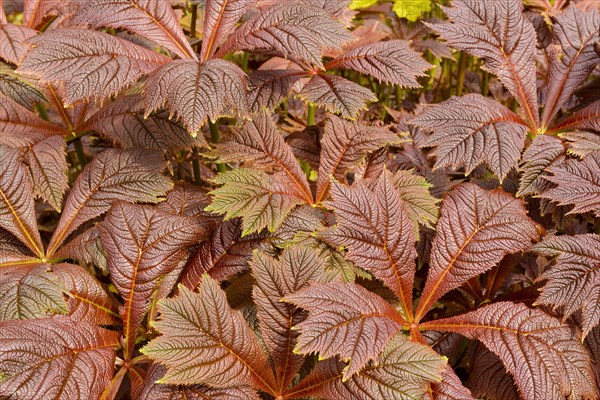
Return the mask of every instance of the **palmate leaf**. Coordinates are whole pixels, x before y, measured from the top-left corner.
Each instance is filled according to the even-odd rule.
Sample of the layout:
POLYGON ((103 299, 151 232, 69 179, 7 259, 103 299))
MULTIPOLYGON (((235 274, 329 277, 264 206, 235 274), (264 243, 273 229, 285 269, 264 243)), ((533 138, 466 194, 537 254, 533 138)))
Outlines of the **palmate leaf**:
POLYGON ((441 210, 441 216, 438 222, 430 256, 428 277, 416 313, 416 319, 420 320, 439 298, 449 291, 459 287, 470 279, 492 268, 506 255, 526 249, 532 241, 539 239, 542 228, 536 224, 527 216, 523 201, 518 199, 500 190, 487 191, 472 183, 466 183, 458 186, 446 195, 441 210))
POLYGON ((485 162, 490 168, 501 180, 505 178, 510 170, 516 166, 525 143, 525 136, 527 129, 518 116, 496 101, 476 94, 461 97, 454 97, 425 111, 412 120, 411 124, 434 133, 427 140, 425 146, 436 146, 435 152, 436 158, 435 168, 464 165, 466 175, 470 174, 479 164, 485 162))
POLYGON ((15 236, 5 229, 0 228, 0 267, 11 266, 17 266, 21 265, 25 262, 37 262, 37 260, 33 253, 20 241, 15 236))
POLYGON ((55 314, 67 314, 67 305, 63 296, 64 288, 57 275, 53 274, 45 264, 38 266, 23 266, 4 268, 0 271, 0 321, 10 320, 42 318, 55 314))
POLYGON ((367 108, 367 102, 372 101, 377 101, 377 96, 368 89, 356 83, 341 77, 329 74, 315 74, 303 87, 298 95, 306 102, 324 107, 329 111, 333 113, 340 113, 344 118, 353 119, 357 117, 360 111, 367 108))
POLYGON ((278 228, 289 213, 296 205, 306 203, 289 188, 293 184, 282 175, 269 175, 263 171, 252 169, 241 168, 219 174, 213 181, 217 184, 222 186, 209 193, 213 196, 213 201, 205 210, 220 214, 225 214, 225 221, 237 217, 242 217, 242 236, 261 231, 264 227, 273 232, 278 228))
POLYGON ((158 204, 158 210, 182 216, 196 217, 208 222, 216 223, 220 221, 218 218, 214 218, 210 213, 203 211, 210 202, 210 198, 207 194, 207 190, 196 185, 184 183, 176 183, 173 189, 167 194, 167 198, 162 202, 158 204))
POLYGON ((2 95, 11 99, 18 104, 29 109, 33 108, 34 103, 42 103, 45 99, 43 94, 36 88, 34 84, 15 73, 11 67, 0 61, 0 96, 2 95))
POLYGON ((533 400, 561 400, 566 397, 577 398, 595 398, 594 378, 591 371, 589 355, 578 338, 579 334, 576 329, 537 309, 531 309, 524 305, 510 302, 500 302, 463 315, 421 324, 419 328, 460 333, 468 338, 478 340, 501 359, 509 373, 513 376, 515 383, 522 397, 533 400))
POLYGON ((230 62, 222 60, 209 60, 203 63, 192 60, 177 60, 167 64, 156 71, 149 77, 145 85, 144 98, 146 106, 146 117, 152 112, 165 106, 173 114, 177 114, 188 131, 195 136, 208 119, 214 121, 220 116, 237 114, 244 115, 247 111, 247 99, 246 78, 244 72, 237 66, 230 62))
POLYGON ((499 79, 517 99, 525 111, 526 116, 534 131, 538 130, 539 120, 536 89, 536 69, 534 57, 535 53, 536 37, 533 25, 523 14, 521 0, 454 0, 451 7, 441 7, 448 17, 451 23, 427 24, 453 47, 484 59, 485 63, 483 68, 497 75, 499 79))
POLYGON ((324 281, 324 268, 323 261, 315 251, 305 247, 298 246, 284 250, 278 260, 260 252, 255 252, 250 264, 256 283, 253 288, 252 296, 257 309, 256 313, 259 321, 259 327, 264 344, 273 363, 279 392, 286 390, 304 363, 304 356, 292 353, 297 342, 298 332, 291 329, 303 319, 304 315, 292 305, 279 301, 284 297, 299 290, 311 282, 324 281))
POLYGON ((559 122, 557 126, 553 128, 553 131, 561 131, 577 129, 584 130, 591 130, 600 132, 600 101, 596 101, 588 106, 574 113, 569 117, 559 122))
POLYGON ((220 282, 241 272, 248 269, 248 261, 252 256, 253 252, 265 239, 264 235, 258 234, 249 235, 242 237, 242 225, 240 219, 221 222, 214 230, 210 239, 202 243, 199 248, 192 256, 188 262, 182 275, 181 283, 191 290, 195 289, 201 281, 203 275, 207 273, 214 279, 220 282))
POLYGON ((547 81, 547 96, 542 118, 542 125, 546 127, 577 88, 581 85, 600 62, 600 56, 594 50, 594 44, 600 40, 598 34, 600 27, 600 13, 598 9, 583 12, 572 3, 553 20, 552 29, 554 46, 549 46, 550 58, 547 81))
POLYGON ((249 81, 249 107, 252 112, 259 112, 265 109, 270 110, 276 107, 286 98, 293 87, 300 79, 307 76, 307 72, 302 69, 296 68, 291 68, 287 69, 259 69, 250 73, 248 77, 249 81))
POLYGON ((326 123, 321 143, 320 163, 317 183, 316 202, 321 202, 326 196, 332 176, 337 180, 344 181, 346 172, 359 165, 368 154, 388 144, 398 142, 398 135, 383 127, 371 127, 360 124, 344 121, 335 116, 330 116, 326 123))
POLYGON ((352 36, 341 23, 331 17, 323 8, 303 2, 292 2, 279 3, 265 9, 235 31, 224 44, 217 55, 222 55, 233 50, 260 51, 278 52, 285 57, 301 61, 323 69, 322 57, 324 49, 340 49, 343 44, 352 40, 352 36))
POLYGON ((320 358, 325 359, 339 355, 343 361, 348 363, 341 373, 345 381, 366 366, 370 360, 375 360, 387 345, 391 338, 402 329, 402 319, 393 307, 380 297, 360 286, 352 283, 331 282, 326 284, 312 284, 308 287, 286 296, 285 300, 305 309, 309 312, 308 318, 295 326, 301 332, 294 352, 301 354, 318 352, 320 358))
POLYGON ((106 263, 106 258, 104 250, 102 247, 97 228, 97 226, 92 226, 60 248, 56 254, 56 256, 60 258, 76 260, 85 263, 91 264, 99 268, 108 274, 108 269, 106 263))
POLYGON ((393 176, 392 181, 400 196, 402 204, 413 224, 415 237, 419 238, 420 225, 433 229, 439 217, 439 209, 438 204, 440 200, 432 196, 429 191, 433 186, 423 177, 415 174, 411 171, 399 170, 393 176))
POLYGON ((254 168, 263 170, 283 173, 293 185, 290 191, 300 198, 305 200, 308 204, 312 204, 312 194, 306 177, 289 146, 285 142, 283 136, 268 113, 262 113, 254 116, 243 124, 241 128, 236 129, 219 144, 215 147, 221 162, 234 162, 249 161, 254 168))
POLYGON ((61 1, 45 0, 24 0, 23 23, 28 27, 42 30, 46 24, 51 24, 52 28, 57 28, 63 26, 68 26, 72 19, 76 14, 83 2, 76 0, 65 0, 61 1))
POLYGON ((425 76, 425 71, 430 68, 430 65, 422 59, 419 53, 411 49, 409 42, 404 40, 388 40, 390 41, 379 42, 366 44, 355 48, 339 56, 328 62, 324 67, 328 70, 338 68, 351 69, 372 76, 381 81, 391 84, 412 88, 417 88, 421 86, 417 81, 418 77, 425 76))
POLYGON ((542 305, 548 305, 556 308, 560 306, 565 319, 578 310, 582 311, 582 324, 584 336, 600 323, 600 235, 590 234, 571 236, 551 236, 546 238, 540 243, 533 246, 531 250, 539 254, 549 257, 556 257, 556 264, 541 275, 539 279, 546 282, 536 303, 542 305))
POLYGON ((329 204, 334 210, 337 222, 336 226, 319 234, 319 238, 335 246, 343 246, 348 249, 347 258, 379 279, 397 295, 401 302, 403 318, 412 320, 412 292, 417 255, 415 247, 415 238, 412 224, 407 213, 404 209, 399 195, 393 185, 391 173, 384 171, 373 190, 369 190, 364 182, 358 181, 350 188, 334 181, 332 185, 332 200, 329 204))
POLYGON ((241 313, 230 308, 224 292, 213 279, 205 275, 199 287, 199 293, 193 292, 180 285, 180 293, 176 298, 163 300, 158 304, 163 317, 153 325, 162 335, 152 341, 140 351, 168 369, 159 383, 176 384, 204 384, 217 388, 226 388, 239 385, 252 386, 273 393, 274 378, 267 359, 256 337, 247 325, 241 313))
POLYGON ((165 370, 164 366, 157 364, 152 364, 147 371, 142 385, 139 389, 139 392, 134 394, 133 399, 136 400, 260 400, 260 398, 254 390, 248 387, 231 387, 220 389, 210 388, 204 385, 173 385, 161 384, 155 383, 164 376, 165 370))
POLYGON ((353 375, 346 380, 342 380, 344 364, 334 359, 327 360, 319 363, 307 378, 294 388, 294 398, 302 396, 313 396, 324 399, 331 400, 345 399, 350 400, 368 399, 411 400, 422 399, 428 383, 437 382, 442 379, 441 372, 446 362, 444 357, 440 356, 428 347, 408 340, 403 334, 397 334, 389 343, 373 364, 366 367, 358 374, 353 375))
POLYGON ((239 21, 253 4, 256 0, 207 0, 205 12, 203 32, 203 38, 201 50, 201 60, 205 61, 211 58, 214 54, 219 46, 223 43, 236 27, 237 22, 239 21))
POLYGON ((578 157, 583 158, 595 152, 600 152, 600 133, 588 132, 580 132, 577 131, 573 132, 567 132, 559 135, 563 138, 569 140, 569 146, 567 153, 578 157))
POLYGON ((86 128, 94 130, 125 148, 132 148, 136 147, 160 151, 166 148, 174 150, 184 149, 189 150, 194 146, 208 146, 202 134, 192 138, 187 131, 169 117, 168 111, 160 111, 146 116, 142 96, 137 94, 127 96, 121 96, 112 103, 104 107, 86 123, 86 128))
POLYGON ((73 28, 50 30, 29 40, 34 45, 18 69, 19 73, 35 76, 43 82, 54 83, 64 83, 66 89, 65 98, 67 107, 80 100, 93 99, 104 100, 131 84, 143 75, 150 73, 169 60, 167 57, 119 38, 97 31, 73 28))
POLYGON ((21 151, 0 145, 0 190, 0 226, 13 234, 32 251, 39 257, 43 257, 44 252, 37 226, 30 176, 26 166, 21 161, 22 155, 21 151))
POLYGON ((561 205, 572 205, 575 207, 568 213, 583 213, 591 211, 598 217, 600 217, 600 172, 600 152, 596 152, 589 155, 581 161, 571 159, 560 165, 547 168, 552 175, 544 176, 545 179, 553 183, 557 186, 546 191, 539 196, 543 198, 548 199, 561 205))
POLYGON ((86 2, 76 15, 75 22, 89 25, 93 28, 109 27, 117 29, 123 29, 151 40, 159 45, 183 58, 197 58, 188 41, 171 6, 168 1, 138 0, 134 1, 128 0, 92 0, 86 2))
POLYGON ((156 203, 173 185, 170 179, 161 173, 166 166, 162 154, 138 149, 127 150, 109 149, 96 156, 84 169, 75 182, 65 202, 62 214, 48 247, 47 257, 54 255, 60 246, 74 230, 86 221, 99 216, 108 211, 113 201, 118 200, 137 202, 156 203))
POLYGON ((26 44, 27 40, 32 38, 37 35, 37 31, 23 26, 19 26, 7 23, 2 23, 0 20, 0 58, 15 65, 19 65, 28 49, 26 44))
POLYGON ((111 380, 115 356, 115 349, 118 345, 118 333, 64 317, 58 316, 46 319, 0 322, 0 397, 14 399, 68 400, 73 398, 98 399, 111 380))
POLYGON ((52 136, 32 146, 26 154, 26 161, 30 168, 33 193, 35 196, 44 200, 53 207, 56 211, 61 212, 64 195, 68 187, 68 180, 67 171, 68 167, 66 159, 66 143, 63 137, 59 136, 52 136))
POLYGON ((564 160, 565 148, 564 144, 559 138, 547 135, 538 135, 529 146, 523 155, 521 163, 522 163, 520 170, 522 174, 517 195, 521 197, 523 196, 540 194, 548 188, 549 184, 543 177, 546 173, 547 167, 559 164, 564 160))
POLYGON ((135 343, 136 331, 149 308, 151 299, 164 277, 177 268, 183 268, 182 261, 189 255, 186 247, 196 244, 207 235, 204 224, 191 217, 183 217, 158 211, 156 207, 148 205, 134 205, 123 202, 115 202, 102 223, 98 227, 103 247, 106 251, 111 280, 124 300, 124 305, 120 311, 123 321, 123 333, 125 340, 125 357, 131 357, 135 343))
POLYGON ((66 303, 68 307, 68 315, 73 319, 78 321, 87 322, 98 325, 108 325, 121 323, 117 309, 117 303, 112 296, 108 294, 97 279, 79 265, 64 263, 53 265, 50 267, 61 283, 66 295, 66 303))

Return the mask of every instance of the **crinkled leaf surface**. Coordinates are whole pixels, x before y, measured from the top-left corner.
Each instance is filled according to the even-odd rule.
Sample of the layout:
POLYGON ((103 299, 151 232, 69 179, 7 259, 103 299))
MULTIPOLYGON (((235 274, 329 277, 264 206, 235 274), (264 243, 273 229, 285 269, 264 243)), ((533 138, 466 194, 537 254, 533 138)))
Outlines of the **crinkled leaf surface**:
POLYGON ((203 30, 203 38, 201 52, 201 58, 203 61, 209 59, 213 56, 217 49, 235 29, 238 22, 255 2, 255 0, 207 0, 206 5, 203 30))
POLYGON ((441 7, 451 22, 427 25, 443 37, 451 46, 486 60, 483 68, 497 75, 500 80, 517 99, 525 111, 527 119, 533 128, 537 128, 539 121, 536 87, 536 72, 535 57, 536 36, 532 23, 525 17, 522 11, 523 6, 521 0, 454 0, 451 7, 441 7))
POLYGON ((570 130, 574 129, 600 131, 600 101, 596 101, 588 106, 574 113, 569 117, 561 121, 553 130, 557 131, 562 130, 570 130))
POLYGON ((595 152, 600 152, 600 133, 590 132, 582 132, 577 131, 573 132, 565 132, 559 136, 569 141, 569 146, 567 153, 578 157, 583 158, 595 152))
POLYGON ((445 359, 426 346, 411 341, 401 334, 397 334, 389 343, 376 361, 348 379, 342 380, 344 364, 335 359, 331 359, 318 363, 313 372, 294 389, 294 393, 304 396, 308 395, 330 400, 346 399, 350 400, 369 399, 404 400, 422 399, 428 383, 439 382, 442 378, 441 372, 446 364, 445 359))
POLYGON ((3 268, 0 272, 0 321, 9 320, 43 318, 55 314, 67 314, 67 305, 63 296, 64 289, 58 276, 49 271, 46 265, 39 266, 24 266, 3 268))
POLYGON ((294 352, 302 354, 318 352, 320 358, 325 359, 338 355, 348 364, 342 371, 343 379, 347 380, 367 365, 369 361, 377 359, 392 337, 402 329, 402 319, 393 307, 380 297, 360 286, 352 283, 332 282, 325 284, 313 284, 308 287, 286 296, 285 300, 305 309, 310 313, 307 319, 295 326, 301 332, 294 352))
POLYGON ((146 82, 144 99, 146 107, 146 116, 158 109, 165 107, 173 114, 177 115, 191 134, 195 136, 208 119, 214 121, 219 117, 226 115, 246 114, 247 108, 247 88, 246 77, 243 71, 233 63, 227 61, 215 59, 200 63, 194 60, 176 60, 165 65, 153 73, 146 82))
POLYGON ((3 378, 0 383, 0 396, 5 398, 59 400, 69 400, 74 398, 89 399, 99 398, 102 392, 109 384, 113 374, 115 349, 118 345, 118 333, 64 317, 54 317, 47 319, 0 322, 0 374, 3 378))
POLYGON ((36 262, 37 258, 33 254, 26 246, 7 230, 0 228, 0 266, 17 266, 22 265, 24 261, 32 262, 36 262))
POLYGON ((322 69, 323 68, 322 57, 324 49, 338 49, 353 38, 340 22, 334 19, 322 8, 315 5, 292 1, 285 1, 274 5, 263 10, 252 19, 243 24, 224 44, 218 55, 234 50, 258 51, 263 50, 280 52, 284 57, 308 63, 322 69))
POLYGON ((561 205, 573 205, 573 209, 568 213, 583 213, 591 211, 598 217, 600 217, 600 152, 596 152, 587 156, 581 161, 571 159, 560 165, 547 168, 552 175, 544 176, 545 179, 553 183, 557 186, 548 190, 539 196, 543 198, 548 199, 561 205))
POLYGON ((411 124, 434 133, 427 139, 425 146, 436 146, 435 152, 436 158, 435 168, 464 165, 466 175, 470 174, 480 163, 485 162, 500 179, 504 179, 512 168, 516 166, 523 148, 527 128, 518 116, 496 101, 476 94, 472 94, 462 97, 454 97, 429 109, 412 120, 411 124))
POLYGON ((444 199, 431 250, 428 276, 417 311, 417 320, 421 319, 439 298, 449 291, 459 287, 470 279, 494 267, 505 255, 526 249, 531 242, 538 239, 542 229, 527 216, 523 201, 500 190, 486 191, 471 182, 458 186, 448 193, 444 199))
POLYGON ((428 228, 433 228, 439 217, 439 206, 438 208, 439 199, 437 199, 430 194, 429 189, 433 187, 424 177, 414 174, 412 171, 400 170, 393 175, 392 181, 400 196, 402 204, 414 226, 415 237, 419 239, 419 234, 420 224, 428 228))
POLYGON ((345 121, 336 116, 330 116, 326 123, 323 136, 321 140, 321 149, 316 198, 317 203, 325 198, 329 187, 331 176, 338 180, 343 181, 347 172, 362 162, 368 154, 388 144, 398 142, 398 135, 383 127, 371 127, 356 123, 345 121))
POLYGON ((337 222, 336 226, 319 234, 320 238, 335 246, 343 246, 348 249, 347 258, 379 279, 397 295, 401 302, 402 308, 401 313, 409 321, 412 317, 412 292, 417 255, 415 245, 415 238, 411 221, 403 206, 402 201, 392 182, 392 174, 386 171, 382 174, 373 190, 369 189, 364 182, 360 181, 349 187, 333 181, 332 188, 332 200, 329 204, 334 210, 337 222))
POLYGON ((259 112, 265 109, 271 110, 279 105, 287 96, 297 82, 308 74, 304 70, 290 69, 259 69, 250 73, 248 77, 249 81, 249 107, 252 112, 259 112))
POLYGON ((37 31, 24 26, 19 26, 8 23, 4 23, 0 20, 0 58, 15 65, 19 65, 21 62, 28 49, 27 41, 37 35, 37 31))
POLYGON ((588 334, 600 321, 600 235, 592 234, 582 234, 584 235, 569 236, 565 235, 548 237, 541 242, 533 246, 532 251, 542 255, 555 258, 555 265, 543 273, 539 278, 546 282, 536 303, 542 305, 549 305, 555 308, 560 307, 566 318, 578 310, 582 311, 582 324, 584 336, 588 334))
POLYGON ((20 105, 29 109, 33 108, 34 103, 42 103, 45 99, 43 94, 38 89, 34 83, 15 73, 11 67, 0 61, 0 95, 3 95, 11 99, 20 105))
POLYGON ((543 178, 549 166, 562 162, 565 152, 565 146, 559 138, 547 135, 538 135, 529 146, 523 155, 521 163, 521 177, 517 194, 518 196, 537 195, 544 191, 548 188, 548 181, 543 178))
POLYGON ((188 41, 171 6, 168 1, 142 0, 92 0, 86 2, 76 15, 76 21, 87 24, 94 28, 108 27, 118 29, 123 29, 149 39, 181 57, 186 58, 197 58, 188 41))
POLYGON ((149 308, 149 302, 164 276, 170 273, 178 266, 182 268, 181 262, 189 255, 186 247, 199 242, 207 233, 204 225, 194 218, 177 216, 159 211, 155 206, 145 205, 134 205, 123 202, 115 202, 102 223, 98 227, 103 247, 106 251, 111 280, 124 300, 124 305, 120 311, 123 321, 123 334, 125 338, 125 357, 131 356, 135 343, 136 331, 149 308))
POLYGON ((158 382, 172 384, 205 384, 217 388, 224 388, 240 385, 249 385, 272 392, 274 385, 274 378, 267 359, 257 339, 248 326, 241 313, 230 308, 224 292, 212 278, 205 276, 199 287, 199 293, 192 292, 180 285, 180 293, 176 298, 163 300, 158 304, 163 317, 153 324, 162 335, 152 341, 142 349, 143 353, 167 368, 166 375, 158 382))
POLYGON ((441 371, 442 381, 440 382, 431 384, 427 393, 423 400, 476 400, 473 396, 469 389, 465 387, 450 365, 448 365, 441 371))
POLYGON ((329 70, 337 68, 351 69, 372 76, 381 81, 400 86, 412 88, 417 88, 421 86, 417 81, 418 77, 425 76, 425 71, 431 66, 422 59, 419 53, 411 49, 409 42, 404 40, 390 40, 379 42, 366 44, 355 48, 335 58, 326 64, 325 68, 329 70))
POLYGON ((63 212, 49 245, 48 252, 49 256, 54 254, 58 248, 71 233, 86 221, 99 216, 108 211, 113 201, 118 200, 136 202, 156 203, 173 186, 172 181, 161 173, 166 164, 161 153, 137 149, 126 150, 108 149, 98 155, 84 169, 75 182, 65 202, 63 212))
POLYGON ((19 68, 18 72, 35 76, 44 82, 54 83, 61 82, 66 86, 66 105, 71 105, 77 101, 92 98, 103 100, 116 93, 134 82, 143 75, 151 72, 169 60, 167 57, 119 38, 98 31, 72 28, 50 30, 32 39, 33 47, 19 68))
POLYGON ((349 119, 353 119, 357 117, 360 111, 367 108, 367 102, 377 100, 376 95, 368 89, 354 82, 338 76, 327 74, 315 74, 303 87, 299 94, 299 96, 309 103, 324 107, 329 111, 335 113, 341 113, 342 117, 349 119))
POLYGON ((242 236, 261 231, 264 227, 273 232, 278 228, 289 213, 296 205, 305 203, 302 199, 298 198, 290 182, 281 175, 270 175, 260 170, 241 168, 219 174, 214 180, 215 184, 224 185, 210 192, 213 197, 213 201, 205 210, 224 215, 226 220, 238 217, 242 218, 242 236))
POLYGON ((62 208, 62 203, 68 184, 66 153, 66 143, 63 137, 59 136, 52 136, 32 146, 26 154, 26 161, 30 167, 33 192, 35 196, 44 200, 54 208, 59 213, 62 208))
POLYGON ((0 190, 0 226, 13 234, 38 256, 42 257, 44 252, 37 226, 30 176, 26 166, 22 162, 22 154, 19 150, 0 145, 0 190))
POLYGON ((481 344, 477 344, 474 348, 471 359, 470 374, 467 385, 477 398, 489 398, 490 400, 517 399, 519 398, 517 391, 512 378, 507 372, 501 360, 493 353, 488 350, 481 344))
POLYGON ((524 305, 510 302, 499 302, 469 313, 446 319, 428 322, 421 325, 421 329, 428 329, 455 332, 459 333, 471 339, 477 339, 501 359, 509 373, 513 376, 516 385, 523 398, 534 400, 561 400, 566 397, 579 398, 591 398, 595 396, 594 378, 591 371, 589 355, 583 346, 576 329, 537 309, 531 309, 524 305))
POLYGON ((77 260, 78 261, 91 264, 99 268, 104 272, 108 272, 105 253, 102 247, 97 228, 97 226, 92 226, 92 227, 84 231, 59 249, 56 255, 61 258, 77 260))

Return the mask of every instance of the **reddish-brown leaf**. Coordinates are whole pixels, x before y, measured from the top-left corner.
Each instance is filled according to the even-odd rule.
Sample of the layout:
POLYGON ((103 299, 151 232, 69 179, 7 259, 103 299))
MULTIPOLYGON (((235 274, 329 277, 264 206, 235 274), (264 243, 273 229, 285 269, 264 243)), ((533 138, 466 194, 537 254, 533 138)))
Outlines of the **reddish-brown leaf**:
POLYGON ((549 185, 548 181, 543 178, 546 174, 547 168, 552 165, 559 165, 564 159, 565 151, 565 147, 562 141, 557 137, 546 135, 538 135, 529 146, 523 155, 521 163, 521 177, 517 196, 537 195, 548 189, 549 185))
POLYGON ((486 191, 472 183, 459 185, 445 196, 430 255, 428 276, 418 308, 415 319, 420 320, 439 298, 449 291, 459 287, 470 279, 494 267, 505 255, 526 249, 531 242, 538 239, 542 228, 536 224, 527 216, 523 201, 518 199, 500 190, 486 191))
POLYGON ((477 398, 485 398, 491 400, 518 399, 519 397, 512 378, 507 372, 501 360, 493 353, 488 350, 482 345, 478 343, 474 347, 470 365, 470 376, 467 385, 477 398))
POLYGON ((102 247, 98 231, 96 226, 92 226, 60 248, 56 255, 56 256, 60 258, 76 260, 85 263, 91 264, 99 268, 108 274, 108 269, 106 263, 106 258, 104 250, 102 247))
POLYGON ((580 130, 591 130, 600 132, 600 101, 596 101, 588 106, 574 113, 569 117, 559 122, 559 123, 556 127, 552 129, 554 131, 579 129, 580 130))
POLYGON ((238 22, 253 4, 257 0, 207 0, 206 4, 204 21, 202 47, 201 50, 201 60, 205 61, 211 58, 219 47, 235 29, 238 22))
POLYGON ((85 399, 97 399, 112 378, 115 358, 115 349, 118 345, 118 333, 64 317, 54 317, 47 319, 0 322, 0 369, 2 376, 0 383, 0 397, 10 399, 70 400, 74 398, 85 399))
POLYGON ((61 212, 63 199, 68 186, 68 180, 67 171, 68 167, 66 159, 66 143, 63 137, 59 136, 52 136, 32 146, 26 154, 26 161, 30 168, 33 192, 36 197, 43 199, 57 211, 61 212))
POLYGON ((37 36, 37 31, 23 26, 19 26, 8 23, 4 23, 0 20, 0 58, 15 65, 19 65, 21 62, 28 49, 27 40, 37 36))

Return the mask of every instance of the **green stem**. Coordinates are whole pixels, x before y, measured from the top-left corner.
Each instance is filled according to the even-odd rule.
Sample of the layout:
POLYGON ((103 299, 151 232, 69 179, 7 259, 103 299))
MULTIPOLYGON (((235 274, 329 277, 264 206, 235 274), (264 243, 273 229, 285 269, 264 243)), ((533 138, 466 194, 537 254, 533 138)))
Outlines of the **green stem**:
POLYGON ((241 67, 244 72, 248 72, 249 53, 248 52, 244 52, 241 59, 241 67))
POLYGON ((401 109, 402 102, 404 98, 404 92, 401 86, 399 85, 397 85, 395 89, 395 95, 396 107, 397 109, 401 109))
POLYGON ((35 109, 37 110, 40 117, 41 118, 46 121, 50 120, 49 119, 47 112, 45 108, 42 104, 38 103, 35 104, 35 109))
POLYGON ((87 163, 87 160, 81 140, 79 137, 73 141, 74 148, 77 156, 80 167, 81 167, 82 170, 87 163))
POLYGON ((315 115, 316 109, 315 105, 311 104, 308 105, 307 120, 307 126, 314 126, 315 124, 315 115))
POLYGON ((467 66, 468 56, 463 52, 461 52, 459 58, 458 72, 457 81, 456 92, 457 96, 462 96, 464 87, 465 77, 467 66))

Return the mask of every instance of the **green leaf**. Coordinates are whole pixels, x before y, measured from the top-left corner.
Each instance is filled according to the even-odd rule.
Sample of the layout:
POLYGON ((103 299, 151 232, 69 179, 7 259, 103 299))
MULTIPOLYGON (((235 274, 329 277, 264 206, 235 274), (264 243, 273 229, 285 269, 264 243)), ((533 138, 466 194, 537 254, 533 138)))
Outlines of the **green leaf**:
POLYGON ((424 14, 431 11, 431 0, 396 0, 392 10, 396 13, 398 17, 406 19, 413 22, 417 20, 424 14))
POLYGON ((377 4, 378 0, 353 0, 349 7, 349 8, 354 10, 356 9, 367 8, 377 4))

